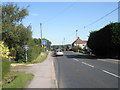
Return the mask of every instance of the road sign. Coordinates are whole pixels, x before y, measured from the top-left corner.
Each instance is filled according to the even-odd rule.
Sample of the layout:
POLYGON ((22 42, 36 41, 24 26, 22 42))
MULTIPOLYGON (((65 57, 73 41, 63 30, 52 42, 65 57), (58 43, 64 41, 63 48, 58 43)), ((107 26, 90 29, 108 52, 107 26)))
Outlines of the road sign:
POLYGON ((26 51, 26 64, 27 62, 27 51, 29 49, 29 45, 23 45, 23 49, 25 49, 26 51))
POLYGON ((23 49, 28 50, 29 49, 29 45, 23 45, 23 49))
POLYGON ((46 45, 47 43, 47 41, 46 40, 42 40, 42 45, 46 45))

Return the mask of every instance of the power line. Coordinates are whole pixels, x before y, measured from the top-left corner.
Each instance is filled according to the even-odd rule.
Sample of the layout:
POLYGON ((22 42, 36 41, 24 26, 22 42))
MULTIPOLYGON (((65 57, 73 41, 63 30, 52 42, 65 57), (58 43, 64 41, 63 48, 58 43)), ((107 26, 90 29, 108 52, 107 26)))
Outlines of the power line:
POLYGON ((52 17, 42 23, 46 23, 56 18, 67 11, 69 9, 74 6, 75 3, 73 3, 71 4, 63 10, 58 13, 52 17))
POLYGON ((120 6, 119 6, 113 10, 100 18, 93 22, 87 25, 80 29, 84 29, 94 24, 103 19, 109 15, 114 12, 120 8, 120 6))
POLYGON ((93 24, 94 24, 99 21, 106 17, 112 13, 120 8, 120 6, 118 6, 118 7, 107 14, 93 22, 83 27, 85 28, 93 24))

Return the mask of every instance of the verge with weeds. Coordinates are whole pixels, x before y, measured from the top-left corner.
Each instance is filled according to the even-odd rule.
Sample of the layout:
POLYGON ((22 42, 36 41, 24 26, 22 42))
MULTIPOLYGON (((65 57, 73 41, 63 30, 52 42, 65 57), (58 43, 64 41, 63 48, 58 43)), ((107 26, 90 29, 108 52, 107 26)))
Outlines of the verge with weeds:
POLYGON ((48 52, 43 52, 45 53, 41 53, 35 61, 34 59, 31 63, 33 64, 34 63, 40 63, 44 61, 47 57, 48 56, 48 52))
POLYGON ((4 80, 3 81, 4 83, 2 88, 25 88, 28 84, 31 79, 32 81, 32 79, 34 75, 30 73, 28 74, 27 74, 24 72, 13 72, 15 73, 11 72, 13 73, 9 72, 6 76, 4 80))

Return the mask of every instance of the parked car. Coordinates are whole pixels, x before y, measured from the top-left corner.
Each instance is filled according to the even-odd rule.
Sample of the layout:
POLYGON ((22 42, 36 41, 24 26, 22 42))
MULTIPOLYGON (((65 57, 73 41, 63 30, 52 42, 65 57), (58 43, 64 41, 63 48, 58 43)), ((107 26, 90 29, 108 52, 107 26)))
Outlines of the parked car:
POLYGON ((58 49, 54 51, 54 55, 59 56, 63 56, 63 51, 60 49, 58 49))

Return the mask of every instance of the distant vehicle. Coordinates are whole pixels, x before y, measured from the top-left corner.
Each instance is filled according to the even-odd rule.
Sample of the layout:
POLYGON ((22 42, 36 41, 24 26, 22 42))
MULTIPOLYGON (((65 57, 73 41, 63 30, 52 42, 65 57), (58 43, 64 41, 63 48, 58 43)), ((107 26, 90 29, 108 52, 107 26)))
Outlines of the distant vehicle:
POLYGON ((63 56, 63 51, 60 49, 58 49, 54 51, 54 55, 59 56, 63 56))

